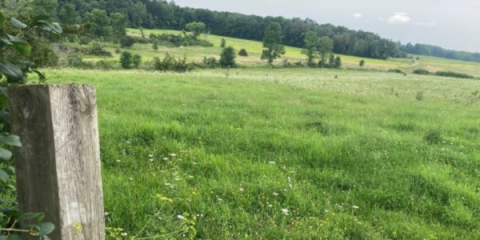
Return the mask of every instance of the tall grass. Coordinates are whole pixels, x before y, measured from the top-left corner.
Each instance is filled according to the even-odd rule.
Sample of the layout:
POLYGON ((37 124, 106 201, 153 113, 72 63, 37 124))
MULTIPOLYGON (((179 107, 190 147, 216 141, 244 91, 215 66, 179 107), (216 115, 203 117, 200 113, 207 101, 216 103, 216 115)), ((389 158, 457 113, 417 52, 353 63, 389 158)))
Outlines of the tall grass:
POLYGON ((452 82, 433 76, 403 76, 386 73, 298 69, 286 70, 233 70, 227 77, 222 69, 182 74, 129 71, 113 72, 58 70, 48 75, 55 82, 91 83, 97 87, 100 124, 101 149, 107 226, 124 228, 129 237, 159 239, 195 238, 200 239, 476 239, 480 234, 480 174, 480 114, 477 104, 466 104, 471 91, 480 88, 479 81, 460 80, 452 82), (415 93, 424 91, 423 101, 416 101, 415 93))

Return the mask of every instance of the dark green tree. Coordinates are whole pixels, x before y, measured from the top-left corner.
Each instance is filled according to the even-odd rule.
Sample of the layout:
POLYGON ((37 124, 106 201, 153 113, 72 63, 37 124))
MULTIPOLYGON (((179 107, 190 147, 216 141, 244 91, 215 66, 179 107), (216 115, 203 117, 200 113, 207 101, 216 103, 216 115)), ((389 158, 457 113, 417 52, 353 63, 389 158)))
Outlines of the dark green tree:
POLYGON ((223 48, 227 47, 226 46, 226 40, 223 38, 222 37, 220 47, 223 48))
POLYGON ((271 23, 265 32, 263 43, 264 50, 262 51, 261 60, 267 60, 270 65, 272 65, 273 61, 278 58, 285 54, 285 48, 282 42, 282 28, 280 24, 276 23, 271 23))
POLYGON ((359 66, 362 67, 365 65, 365 60, 363 59, 359 62, 359 66))
POLYGON ((199 36, 200 36, 200 34, 204 32, 206 27, 205 23, 201 22, 191 22, 187 24, 185 28, 187 31, 192 32, 192 33, 195 38, 199 36))
POLYGON ((342 64, 341 58, 340 56, 336 56, 334 62, 334 68, 341 68, 342 64))
POLYGON ((141 55, 137 54, 136 54, 133 56, 132 63, 135 68, 138 68, 140 65, 142 61, 142 59, 141 55))
POLYGON ((235 68, 236 66, 236 60, 235 62, 236 57, 236 53, 233 47, 227 47, 223 49, 223 50, 220 57, 220 66, 223 68, 235 68))
POLYGON ((156 40, 154 40, 152 45, 152 49, 156 51, 158 51, 159 47, 158 45, 158 41, 156 40))
POLYGON ((127 48, 132 47, 135 43, 135 39, 133 37, 129 36, 125 36, 120 39, 120 46, 123 48, 127 48))
POLYGON ((318 50, 320 54, 320 58, 319 67, 328 67, 326 64, 326 60, 327 54, 331 53, 333 49, 333 40, 326 36, 324 36, 319 39, 318 48, 318 50))
POLYGON ((305 36, 304 41, 305 45, 303 50, 302 51, 303 54, 307 55, 307 65, 311 67, 315 65, 315 60, 318 56, 318 50, 317 50, 319 43, 319 38, 317 33, 313 31, 308 31, 305 36))
POLYGON ((133 61, 133 58, 131 53, 127 51, 122 52, 122 53, 120 57, 120 63, 122 68, 126 69, 130 69, 132 65, 133 61))

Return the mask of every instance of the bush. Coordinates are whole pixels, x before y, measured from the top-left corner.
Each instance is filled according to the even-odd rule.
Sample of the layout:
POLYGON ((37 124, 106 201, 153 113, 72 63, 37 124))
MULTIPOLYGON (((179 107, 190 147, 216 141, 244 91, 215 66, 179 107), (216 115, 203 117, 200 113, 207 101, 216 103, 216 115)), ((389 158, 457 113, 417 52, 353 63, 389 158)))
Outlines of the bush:
POLYGON ((226 47, 228 48, 224 48, 221 54, 220 59, 220 66, 223 68, 234 68, 236 67, 236 63, 235 60, 236 56, 234 48, 230 47, 226 47))
POLYGON ((138 54, 135 54, 133 57, 132 62, 135 68, 138 68, 140 65, 142 61, 142 57, 138 54))
POLYGON ((130 52, 126 51, 123 51, 120 57, 120 64, 122 68, 126 69, 130 69, 133 62, 132 54, 130 52))
POLYGON ((365 60, 362 59, 359 63, 359 66, 362 67, 365 65, 365 60))
POLYGON ((192 46, 211 47, 213 47, 213 44, 207 41, 195 38, 194 36, 185 35, 163 34, 160 35, 150 34, 149 39, 150 37, 150 42, 155 42, 155 40, 158 44, 163 45, 169 47, 192 46))
POLYGON ((214 57, 207 57, 205 56, 203 60, 203 66, 206 68, 210 68, 214 69, 218 67, 219 65, 219 64, 216 58, 214 57))
POLYGON ((246 49, 241 49, 238 54, 240 56, 248 56, 248 51, 247 53, 246 49))
POLYGON ((388 72, 396 73, 403 74, 405 73, 401 70, 399 69, 389 69, 388 72))
POLYGON ((133 46, 135 42, 135 38, 134 38, 130 36, 125 36, 120 39, 120 46, 123 48, 128 48, 133 46))
POLYGON ((423 75, 430 75, 431 73, 430 71, 423 69, 417 69, 413 71, 414 74, 423 75))
POLYGON ((187 58, 184 56, 183 58, 179 59, 178 60, 174 58, 167 53, 166 54, 163 60, 161 60, 157 57, 154 58, 153 62, 153 66, 155 70, 164 71, 164 72, 169 71, 181 72, 185 72, 194 70, 194 66, 191 64, 187 63, 187 58))
POLYGON ((468 79, 473 79, 474 77, 470 75, 448 71, 439 71, 435 73, 435 75, 445 77, 461 78, 468 79))
POLYGON ((97 43, 93 44, 91 48, 90 48, 88 53, 91 55, 98 56, 110 57, 113 55, 110 52, 103 49, 103 48, 104 47, 97 43))
POLYGON ((79 45, 88 45, 92 40, 92 39, 86 36, 83 36, 79 38, 79 45))
POLYGON ((222 37, 220 47, 223 48, 227 47, 226 46, 226 40, 223 38, 222 37))

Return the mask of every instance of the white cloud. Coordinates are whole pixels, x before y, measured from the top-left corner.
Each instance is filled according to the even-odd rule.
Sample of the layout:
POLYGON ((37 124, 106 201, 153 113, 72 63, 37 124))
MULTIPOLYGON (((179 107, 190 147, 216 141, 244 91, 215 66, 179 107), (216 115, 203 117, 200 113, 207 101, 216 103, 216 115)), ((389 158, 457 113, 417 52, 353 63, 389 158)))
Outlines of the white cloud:
POLYGON ((403 12, 397 12, 388 19, 388 23, 393 24, 404 24, 410 22, 411 20, 410 16, 407 13, 403 12))
POLYGON ((415 22, 415 25, 422 26, 435 26, 436 24, 436 22, 415 22))
POLYGON ((377 19, 380 21, 384 21, 384 18, 381 17, 377 19))
POLYGON ((363 17, 361 13, 354 13, 352 16, 355 18, 362 18, 363 17))

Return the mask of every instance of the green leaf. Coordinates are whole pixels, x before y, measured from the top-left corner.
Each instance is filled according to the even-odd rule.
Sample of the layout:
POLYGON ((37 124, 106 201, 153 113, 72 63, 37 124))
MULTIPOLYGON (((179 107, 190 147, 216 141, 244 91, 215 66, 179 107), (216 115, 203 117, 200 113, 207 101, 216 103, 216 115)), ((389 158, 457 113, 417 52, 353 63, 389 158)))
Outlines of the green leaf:
POLYGON ((7 122, 9 120, 10 114, 8 112, 4 111, 0 111, 0 123, 3 122, 7 122))
POLYGON ((20 29, 24 29, 28 26, 27 25, 23 23, 14 17, 11 17, 10 22, 11 20, 12 25, 16 28, 20 29))
POLYGON ((12 64, 8 62, 7 62, 0 64, 0 73, 4 75, 7 79, 8 82, 13 83, 25 82, 26 80, 26 78, 23 73, 19 68, 12 64))
POLYGON ((12 234, 8 236, 8 240, 22 240, 22 239, 19 235, 15 234, 12 234))
POLYGON ((9 40, 17 51, 21 54, 25 56, 29 56, 31 54, 31 50, 32 48, 28 42, 27 43, 26 39, 8 35, 9 39, 9 40))
POLYGON ((41 221, 45 216, 45 214, 40 212, 41 213, 25 213, 21 214, 18 218, 19 221, 22 221, 36 219, 37 221, 41 221))
POLYGON ((39 232, 39 236, 45 236, 49 234, 54 231, 55 227, 54 224, 53 224, 49 222, 43 222, 45 223, 41 223, 37 224, 39 232))
POLYGON ((64 31, 63 30, 60 26, 60 25, 54 23, 50 23, 45 21, 38 21, 37 25, 38 25, 39 28, 45 31, 47 31, 56 34, 60 34, 64 31))
POLYGON ((3 14, 0 12, 0 27, 3 27, 5 22, 5 18, 3 14))
POLYGON ((0 180, 4 182, 7 182, 9 178, 9 176, 7 172, 6 172, 2 169, 0 169, 0 180))
POLYGON ((7 150, 8 149, 2 148, 0 146, 0 159, 5 160, 10 160, 12 156, 12 155, 11 151, 7 150))
POLYGON ((11 146, 22 147, 22 145, 19 137, 15 135, 11 135, 7 136, 3 135, 0 134, 0 142, 11 146))
POLYGON ((5 96, 8 98, 8 89, 5 87, 0 87, 0 92, 5 96))
POLYGON ((0 48, 3 47, 12 45, 12 44, 8 39, 4 38, 0 38, 0 48))
POLYGON ((42 21, 50 20, 52 18, 48 15, 42 14, 40 15, 38 15, 31 18, 32 22, 35 23, 42 21))

